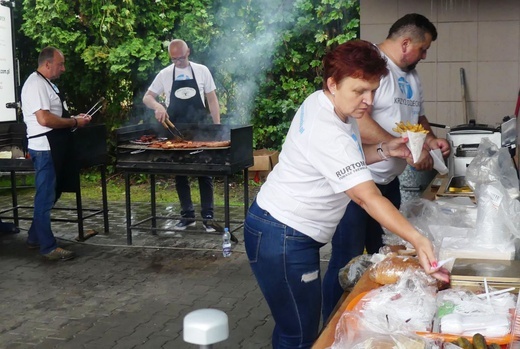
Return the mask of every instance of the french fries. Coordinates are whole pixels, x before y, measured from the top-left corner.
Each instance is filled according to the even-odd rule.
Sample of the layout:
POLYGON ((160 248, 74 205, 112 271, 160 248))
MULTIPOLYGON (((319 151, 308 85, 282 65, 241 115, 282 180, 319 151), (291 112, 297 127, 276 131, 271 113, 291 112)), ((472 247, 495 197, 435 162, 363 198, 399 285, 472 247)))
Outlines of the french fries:
POLYGON ((408 120, 406 123, 402 122, 396 123, 397 127, 393 128, 392 130, 399 133, 406 133, 407 131, 426 134, 430 132, 429 131, 424 129, 424 127, 420 124, 411 124, 408 120))

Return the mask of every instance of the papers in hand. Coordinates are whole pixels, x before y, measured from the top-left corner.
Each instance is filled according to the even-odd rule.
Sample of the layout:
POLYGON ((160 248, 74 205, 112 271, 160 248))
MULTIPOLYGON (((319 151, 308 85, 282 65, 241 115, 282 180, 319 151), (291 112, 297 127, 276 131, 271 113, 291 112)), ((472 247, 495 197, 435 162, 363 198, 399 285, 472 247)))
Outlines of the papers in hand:
POLYGON ((433 166, 435 170, 437 170, 439 174, 443 175, 448 173, 448 169, 446 166, 440 149, 433 149, 429 152, 434 162, 433 166))

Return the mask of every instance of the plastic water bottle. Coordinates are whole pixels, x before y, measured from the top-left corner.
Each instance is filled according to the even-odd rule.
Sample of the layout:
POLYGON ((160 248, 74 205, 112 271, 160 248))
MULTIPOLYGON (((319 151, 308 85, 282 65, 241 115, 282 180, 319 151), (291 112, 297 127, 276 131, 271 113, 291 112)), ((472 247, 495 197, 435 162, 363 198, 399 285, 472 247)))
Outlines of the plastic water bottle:
POLYGON ((226 257, 230 257, 232 252, 231 249, 231 237, 228 227, 224 228, 224 232, 222 236, 222 246, 223 256, 226 257))

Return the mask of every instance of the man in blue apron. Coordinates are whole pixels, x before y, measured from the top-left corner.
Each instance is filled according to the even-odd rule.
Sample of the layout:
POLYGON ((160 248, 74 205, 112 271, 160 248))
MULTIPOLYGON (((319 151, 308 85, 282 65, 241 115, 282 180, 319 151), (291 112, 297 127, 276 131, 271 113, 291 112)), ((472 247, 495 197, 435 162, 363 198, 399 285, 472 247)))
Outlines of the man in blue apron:
POLYGON ((75 253, 59 247, 51 229, 51 210, 61 193, 67 191, 76 191, 79 186, 79 168, 74 151, 71 129, 87 125, 91 119, 90 115, 82 114, 71 117, 66 104, 58 88, 50 81, 58 78, 65 70, 65 60, 62 52, 53 47, 46 47, 41 52, 38 59, 38 69, 29 76, 25 82, 22 89, 21 98, 24 121, 27 125, 28 151, 34 165, 35 173, 35 191, 33 220, 28 233, 27 247, 37 249, 47 260, 68 260, 75 257, 75 253))
MULTIPOLYGON (((220 112, 218 100, 215 92, 216 88, 212 75, 206 66, 188 61, 190 50, 184 40, 176 39, 169 44, 169 54, 173 63, 159 72, 143 98, 143 103, 149 108, 154 110, 155 118, 162 123, 168 118, 174 123, 209 123, 220 124, 220 112), (164 95, 166 108, 156 100, 159 95, 164 95), (208 104, 209 114, 206 108, 205 98, 208 104)), ((195 213, 191 197, 189 181, 186 176, 176 176, 176 187, 181 206, 181 220, 174 226, 174 230, 184 230, 189 226, 196 226, 195 213)), ((213 221, 213 182, 212 177, 202 176, 198 178, 201 201, 201 212, 203 220, 203 226, 207 232, 223 231, 222 227, 213 221)))

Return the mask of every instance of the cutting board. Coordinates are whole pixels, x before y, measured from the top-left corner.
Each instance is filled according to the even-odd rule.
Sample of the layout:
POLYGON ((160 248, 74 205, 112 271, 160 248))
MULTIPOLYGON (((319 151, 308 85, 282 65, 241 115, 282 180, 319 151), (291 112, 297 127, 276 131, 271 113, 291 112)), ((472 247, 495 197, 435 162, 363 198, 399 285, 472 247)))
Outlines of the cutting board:
POLYGON ((470 281, 483 281, 485 277, 488 282, 503 283, 520 284, 520 260, 495 260, 473 259, 462 259, 456 258, 451 274, 451 280, 470 281))

